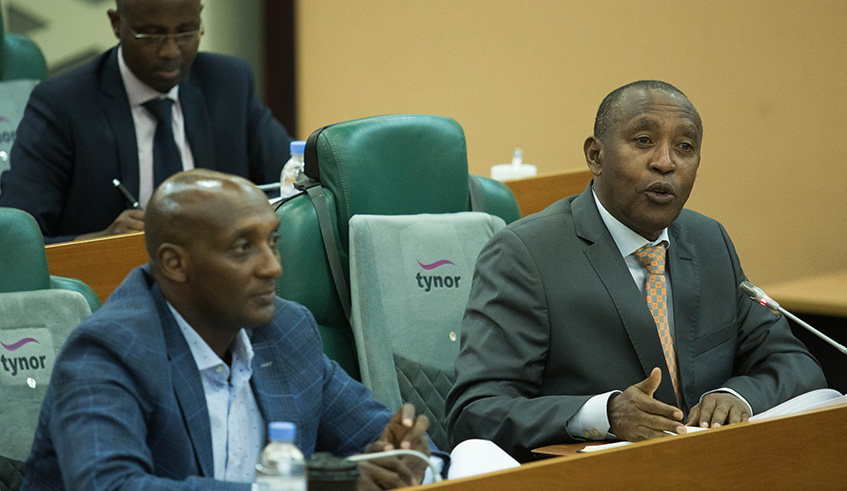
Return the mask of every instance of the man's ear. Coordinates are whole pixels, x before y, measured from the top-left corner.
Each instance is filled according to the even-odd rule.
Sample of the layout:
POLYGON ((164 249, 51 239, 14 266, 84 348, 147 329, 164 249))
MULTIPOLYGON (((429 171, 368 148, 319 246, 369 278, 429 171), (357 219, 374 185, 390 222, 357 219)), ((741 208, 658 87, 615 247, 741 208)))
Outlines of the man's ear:
POLYGON ((601 140, 595 136, 592 135, 587 138, 584 143, 584 152, 587 164, 592 173, 596 176, 598 176, 602 173, 603 153, 603 144, 601 140))
POLYGON ((116 38, 120 39, 120 30, 121 20, 119 15, 116 10, 108 10, 107 14, 109 18, 113 32, 116 38))
POLYGON ((175 283, 183 283, 187 281, 188 277, 189 258, 186 250, 181 246, 171 243, 164 242, 160 245, 157 251, 157 257, 156 266, 164 277, 175 283))

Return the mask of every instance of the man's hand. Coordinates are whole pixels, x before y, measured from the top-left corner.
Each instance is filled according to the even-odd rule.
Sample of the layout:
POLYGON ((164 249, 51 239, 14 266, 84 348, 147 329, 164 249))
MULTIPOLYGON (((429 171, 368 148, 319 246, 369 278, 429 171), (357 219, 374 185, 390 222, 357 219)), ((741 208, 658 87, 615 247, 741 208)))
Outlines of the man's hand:
POLYGON ((76 240, 95 238, 118 234, 143 231, 144 221, 144 211, 136 209, 127 209, 122 212, 112 223, 107 229, 95 232, 84 234, 76 237, 76 240))
POLYGON ((713 392, 704 396, 700 402, 691 409, 686 424, 690 426, 699 426, 705 428, 714 427, 718 427, 724 424, 731 424, 748 421, 750 416, 748 407, 743 401, 731 393, 725 392, 713 392))
MULTIPOLYGON (((421 484, 428 464, 416 456, 395 456, 359 462, 361 473, 357 487, 358 491, 367 491, 381 489, 390 489, 421 484)), ((429 419, 424 415, 416 416, 416 411, 414 405, 406 403, 389 421, 383 431, 380 439, 368 446, 365 452, 370 453, 396 449, 406 449, 418 451, 429 456, 428 438, 424 435, 429 426, 429 419)))
POLYGON ((681 422, 683 415, 682 410, 653 399, 653 395, 661 381, 661 370, 656 366, 648 378, 628 388, 618 396, 610 399, 608 405, 608 414, 610 425, 610 431, 619 438, 630 441, 636 441, 666 436, 665 430, 683 435, 686 431, 681 422))

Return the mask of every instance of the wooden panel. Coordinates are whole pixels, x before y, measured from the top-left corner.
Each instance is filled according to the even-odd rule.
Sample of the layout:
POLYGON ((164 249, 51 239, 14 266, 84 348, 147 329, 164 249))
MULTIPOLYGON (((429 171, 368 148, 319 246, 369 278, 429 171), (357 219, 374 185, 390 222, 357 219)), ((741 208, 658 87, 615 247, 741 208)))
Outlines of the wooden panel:
POLYGON ((567 171, 541 175, 530 178, 503 181, 513 193, 523 216, 538 212, 562 198, 572 195, 581 193, 594 175, 587 169, 576 169, 567 171))
POLYGON ((843 489, 847 473, 842 461, 847 448, 847 404, 784 418, 728 426, 688 435, 651 440, 600 452, 555 458, 489 474, 428 485, 427 489, 442 491, 560 491, 564 489, 592 490, 627 489, 673 490, 690 489, 843 489))
POLYGON ((45 247, 50 274, 80 279, 93 289, 103 303, 111 293, 134 267, 147 263, 148 258, 144 242, 144 232, 138 232, 93 239, 51 244, 45 247))

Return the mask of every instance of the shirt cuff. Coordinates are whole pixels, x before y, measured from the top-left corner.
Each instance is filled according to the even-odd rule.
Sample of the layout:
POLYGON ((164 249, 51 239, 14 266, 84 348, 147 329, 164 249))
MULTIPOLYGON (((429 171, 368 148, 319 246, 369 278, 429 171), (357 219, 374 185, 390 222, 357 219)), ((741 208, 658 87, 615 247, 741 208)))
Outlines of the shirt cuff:
POLYGON ((715 392, 726 392, 731 394, 735 396, 744 402, 748 409, 751 418, 754 414, 752 408, 746 399, 734 390, 730 388, 724 387, 707 392, 703 394, 698 402, 702 402, 703 397, 704 397, 708 394, 715 392))
MULTIPOLYGON (((434 455, 430 455, 430 461, 434 467, 438 470, 439 474, 442 474, 443 469, 444 465, 444 460, 440 456, 434 455)), ((421 484, 428 484, 434 482, 432 467, 428 466, 426 470, 425 475, 421 484)))
POLYGON ((608 436, 610 428, 607 411, 608 400, 614 394, 621 393, 617 390, 601 394, 592 397, 578 410, 576 414, 569 419, 566 425, 566 431, 574 438, 582 440, 603 440, 608 436))

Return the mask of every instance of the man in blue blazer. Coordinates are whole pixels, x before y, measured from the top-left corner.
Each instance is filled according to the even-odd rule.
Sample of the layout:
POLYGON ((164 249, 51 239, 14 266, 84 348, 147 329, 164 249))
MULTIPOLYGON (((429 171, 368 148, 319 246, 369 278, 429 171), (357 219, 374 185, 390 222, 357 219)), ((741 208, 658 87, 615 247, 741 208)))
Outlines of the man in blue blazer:
MULTIPOLYGON (((265 444, 267 422, 290 421, 297 424, 296 444, 307 458, 318 450, 344 455, 386 448, 411 448, 428 454, 427 421, 408 404, 394 416, 363 387, 325 356, 313 316, 303 307, 275 296, 275 285, 281 269, 277 245, 279 222, 263 193, 243 178, 200 169, 172 175, 153 195, 146 215, 146 242, 151 262, 132 271, 101 308, 73 331, 55 362, 22 488, 43 490, 154 489, 248 490, 261 449, 265 444)), ((364 465, 360 489, 387 489, 421 482, 426 464, 403 456, 364 465)))
POLYGON ((252 74, 246 61, 226 56, 197 52, 202 31, 200 0, 117 0, 117 9, 108 11, 112 27, 121 43, 84 66, 38 85, 31 95, 10 156, 11 167, 1 178, 0 206, 20 208, 36 217, 47 243, 142 230, 143 211, 129 209, 128 202, 112 183, 117 178, 144 207, 153 189, 153 145, 157 119, 142 104, 151 99, 167 98, 173 100, 173 132, 183 168, 202 167, 239 175, 259 184, 276 182, 289 153, 290 136, 255 94, 252 74))
POLYGON ((565 198, 539 213, 518 220, 494 236, 479 255, 462 329, 461 349, 456 362, 456 382, 447 399, 448 431, 453 445, 469 438, 489 438, 520 460, 530 460, 532 448, 579 440, 613 438, 638 440, 685 432, 684 424, 707 427, 739 422, 803 392, 826 386, 818 363, 792 334, 785 319, 742 295, 736 287, 746 278, 728 234, 718 222, 682 207, 691 192, 700 160, 702 125, 696 109, 677 88, 659 81, 641 81, 616 89, 600 104, 594 134, 585 141, 586 160, 595 177, 582 194, 565 198), (666 249, 667 307, 676 362, 669 364, 660 341, 659 328, 645 300, 647 272, 633 255, 645 245, 666 249), (679 396, 672 383, 670 368, 678 375, 679 396))

